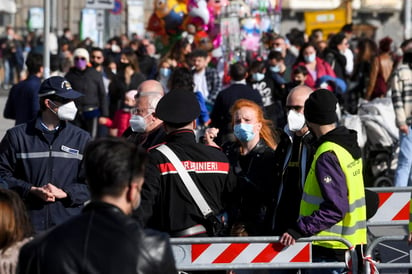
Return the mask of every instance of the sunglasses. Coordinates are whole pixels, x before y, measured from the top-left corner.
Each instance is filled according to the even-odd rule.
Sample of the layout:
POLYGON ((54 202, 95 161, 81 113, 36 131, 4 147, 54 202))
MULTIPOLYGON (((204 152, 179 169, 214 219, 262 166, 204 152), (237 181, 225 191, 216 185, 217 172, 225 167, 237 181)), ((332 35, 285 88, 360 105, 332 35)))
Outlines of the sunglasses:
POLYGON ((303 107, 304 106, 294 105, 287 105, 286 108, 288 111, 292 109, 296 111, 300 111, 303 107))
POLYGON ((74 60, 83 60, 83 61, 87 59, 84 57, 75 57, 74 60))

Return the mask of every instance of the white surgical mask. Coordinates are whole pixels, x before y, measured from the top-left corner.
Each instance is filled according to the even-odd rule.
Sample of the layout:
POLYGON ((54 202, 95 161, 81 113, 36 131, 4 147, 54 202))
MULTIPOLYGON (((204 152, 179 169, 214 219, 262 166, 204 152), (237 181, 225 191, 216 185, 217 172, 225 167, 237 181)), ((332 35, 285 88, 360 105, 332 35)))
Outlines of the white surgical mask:
POLYGON ((315 61, 316 57, 316 53, 313 53, 309 55, 304 55, 304 59, 306 63, 311 63, 315 61))
POLYGON ((287 119, 289 130, 293 132, 301 130, 304 127, 305 123, 305 118, 303 113, 300 113, 292 109, 288 112, 287 119))
POLYGON ((252 74, 252 78, 254 81, 258 81, 258 82, 263 80, 264 78, 264 74, 262 73, 258 73, 260 72, 252 74))
POLYGON ((139 115, 132 115, 129 121, 132 131, 135 132, 141 133, 145 132, 146 128, 147 128, 147 124, 145 120, 145 118, 152 114, 150 113, 145 116, 144 117, 139 115))
POLYGON ((74 102, 75 101, 69 101, 71 102, 62 105, 58 107, 57 112, 55 112, 52 110, 58 117, 61 120, 73 121, 75 119, 77 112, 77 108, 74 102))

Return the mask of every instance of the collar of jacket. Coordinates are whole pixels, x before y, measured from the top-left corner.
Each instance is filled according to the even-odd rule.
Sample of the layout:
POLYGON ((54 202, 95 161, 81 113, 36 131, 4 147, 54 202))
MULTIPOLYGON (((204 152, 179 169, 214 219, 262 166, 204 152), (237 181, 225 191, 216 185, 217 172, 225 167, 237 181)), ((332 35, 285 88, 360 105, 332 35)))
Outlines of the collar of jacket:
POLYGON ((194 130, 186 129, 182 129, 171 132, 167 135, 165 139, 166 142, 189 143, 196 143, 195 135, 193 131, 194 130))
POLYGON ((94 201, 90 202, 84 207, 83 212, 86 212, 94 210, 105 211, 111 212, 114 213, 119 213, 125 215, 123 211, 115 205, 100 201, 94 201))
MULTIPOLYGON (((32 124, 32 128, 37 130, 41 132, 45 131, 42 129, 44 128, 41 124, 41 114, 39 114, 35 120, 33 120, 32 124)), ((57 131, 59 132, 67 126, 67 122, 62 120, 61 120, 59 124, 59 129, 57 131)), ((30 122, 29 123, 30 125, 30 122)))

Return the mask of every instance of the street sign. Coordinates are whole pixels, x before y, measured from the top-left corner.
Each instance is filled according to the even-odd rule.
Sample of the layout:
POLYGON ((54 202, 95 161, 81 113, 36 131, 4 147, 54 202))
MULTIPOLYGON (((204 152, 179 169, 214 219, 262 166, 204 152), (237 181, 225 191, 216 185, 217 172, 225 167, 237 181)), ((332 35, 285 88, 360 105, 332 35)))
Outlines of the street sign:
POLYGON ((87 0, 86 5, 85 7, 89 9, 113 9, 115 5, 115 0, 87 0))
POLYGON ((110 14, 111 13, 115 15, 117 15, 121 14, 123 7, 122 1, 120 0, 114 0, 114 4, 113 8, 110 10, 110 14))

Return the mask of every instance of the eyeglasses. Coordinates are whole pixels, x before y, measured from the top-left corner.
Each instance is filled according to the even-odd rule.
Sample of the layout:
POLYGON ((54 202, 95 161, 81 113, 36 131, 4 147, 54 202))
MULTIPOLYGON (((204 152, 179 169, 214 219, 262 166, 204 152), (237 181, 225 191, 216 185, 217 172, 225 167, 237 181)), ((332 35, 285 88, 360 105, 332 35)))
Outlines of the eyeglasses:
POLYGON ((143 109, 134 108, 132 111, 132 114, 137 115, 144 115, 145 111, 146 112, 148 113, 151 108, 143 109))
POLYGON ((92 59, 98 59, 99 60, 103 58, 102 56, 91 56, 92 59))
POLYGON ((288 111, 292 109, 296 111, 299 111, 303 109, 303 106, 295 105, 287 105, 286 108, 288 111))
POLYGON ((78 56, 73 59, 75 60, 83 60, 83 61, 87 59, 84 57, 80 57, 78 56))

